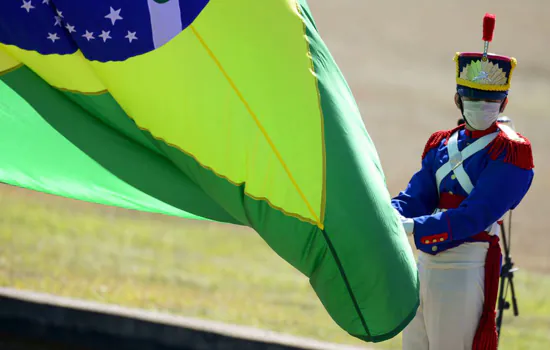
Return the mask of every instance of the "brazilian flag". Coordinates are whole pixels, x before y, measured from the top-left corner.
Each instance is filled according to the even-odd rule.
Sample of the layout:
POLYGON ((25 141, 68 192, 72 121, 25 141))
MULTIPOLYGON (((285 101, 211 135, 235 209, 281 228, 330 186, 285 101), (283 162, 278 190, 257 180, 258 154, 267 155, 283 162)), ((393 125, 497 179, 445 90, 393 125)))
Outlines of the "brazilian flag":
POLYGON ((79 200, 187 218, 235 224, 253 228, 277 254, 308 277, 313 288, 333 320, 352 336, 371 342, 383 341, 397 335, 413 318, 419 302, 417 274, 412 252, 405 234, 393 210, 376 150, 365 128, 352 93, 321 37, 305 0, 5 0, 0 2, 0 182, 79 200))

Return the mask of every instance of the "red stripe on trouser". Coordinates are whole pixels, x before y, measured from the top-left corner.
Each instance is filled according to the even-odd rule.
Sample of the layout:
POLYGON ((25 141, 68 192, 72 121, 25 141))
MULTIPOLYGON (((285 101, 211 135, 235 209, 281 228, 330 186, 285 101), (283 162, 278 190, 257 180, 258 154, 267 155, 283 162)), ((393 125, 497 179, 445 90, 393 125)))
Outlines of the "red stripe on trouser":
POLYGON ((472 350, 496 350, 498 345, 498 335, 496 327, 496 304, 498 292, 498 284, 500 276, 501 248, 500 249, 498 236, 490 236, 486 231, 475 236, 474 239, 481 241, 488 241, 490 245, 487 254, 485 264, 484 293, 484 303, 482 313, 472 345, 472 350))

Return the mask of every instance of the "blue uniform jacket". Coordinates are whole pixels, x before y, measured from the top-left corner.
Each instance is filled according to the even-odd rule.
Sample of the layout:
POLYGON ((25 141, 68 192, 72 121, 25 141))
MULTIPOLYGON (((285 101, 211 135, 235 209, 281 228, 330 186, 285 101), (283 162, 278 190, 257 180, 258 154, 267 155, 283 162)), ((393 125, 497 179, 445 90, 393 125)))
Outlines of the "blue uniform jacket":
POLYGON ((481 232, 501 218, 508 211, 517 207, 531 186, 534 175, 530 142, 519 134, 525 141, 519 142, 511 139, 502 131, 491 144, 464 161, 463 166, 475 187, 469 196, 461 186, 452 172, 442 179, 440 186, 440 191, 468 197, 455 209, 450 209, 444 212, 434 213, 439 204, 439 196, 436 186, 435 172, 448 161, 446 141, 454 130, 459 130, 458 147, 460 151, 478 138, 488 133, 499 130, 496 125, 485 131, 466 131, 463 125, 453 130, 435 133, 427 143, 420 170, 413 175, 405 190, 392 199, 392 204, 403 217, 413 219, 415 244, 418 249, 429 254, 435 254, 463 243, 473 241, 472 236, 481 232), (424 244, 422 238, 441 234, 445 233, 445 240, 430 244, 424 244))

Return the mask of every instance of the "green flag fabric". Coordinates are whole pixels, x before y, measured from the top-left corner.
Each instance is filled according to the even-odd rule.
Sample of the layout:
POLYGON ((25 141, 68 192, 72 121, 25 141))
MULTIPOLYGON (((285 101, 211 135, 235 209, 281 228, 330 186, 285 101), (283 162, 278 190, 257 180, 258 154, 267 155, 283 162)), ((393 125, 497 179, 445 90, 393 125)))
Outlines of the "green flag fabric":
POLYGON ((409 243, 392 206, 378 157, 348 85, 317 30, 306 1, 139 0, 97 1, 48 0, 0 3, 0 181, 20 187, 85 201, 175 216, 247 226, 253 228, 276 253, 309 278, 313 288, 333 320, 351 335, 369 342, 384 341, 397 335, 412 319, 419 304, 417 272, 409 243))

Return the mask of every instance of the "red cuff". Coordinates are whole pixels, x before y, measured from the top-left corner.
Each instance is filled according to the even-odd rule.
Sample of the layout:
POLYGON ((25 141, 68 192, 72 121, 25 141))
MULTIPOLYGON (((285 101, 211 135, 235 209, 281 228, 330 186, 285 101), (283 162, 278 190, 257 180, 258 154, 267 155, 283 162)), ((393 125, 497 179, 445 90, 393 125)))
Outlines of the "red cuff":
POLYGON ((448 233, 440 233, 442 234, 438 234, 429 236, 421 237, 420 240, 422 243, 427 244, 431 244, 440 243, 449 240, 449 236, 448 233))

